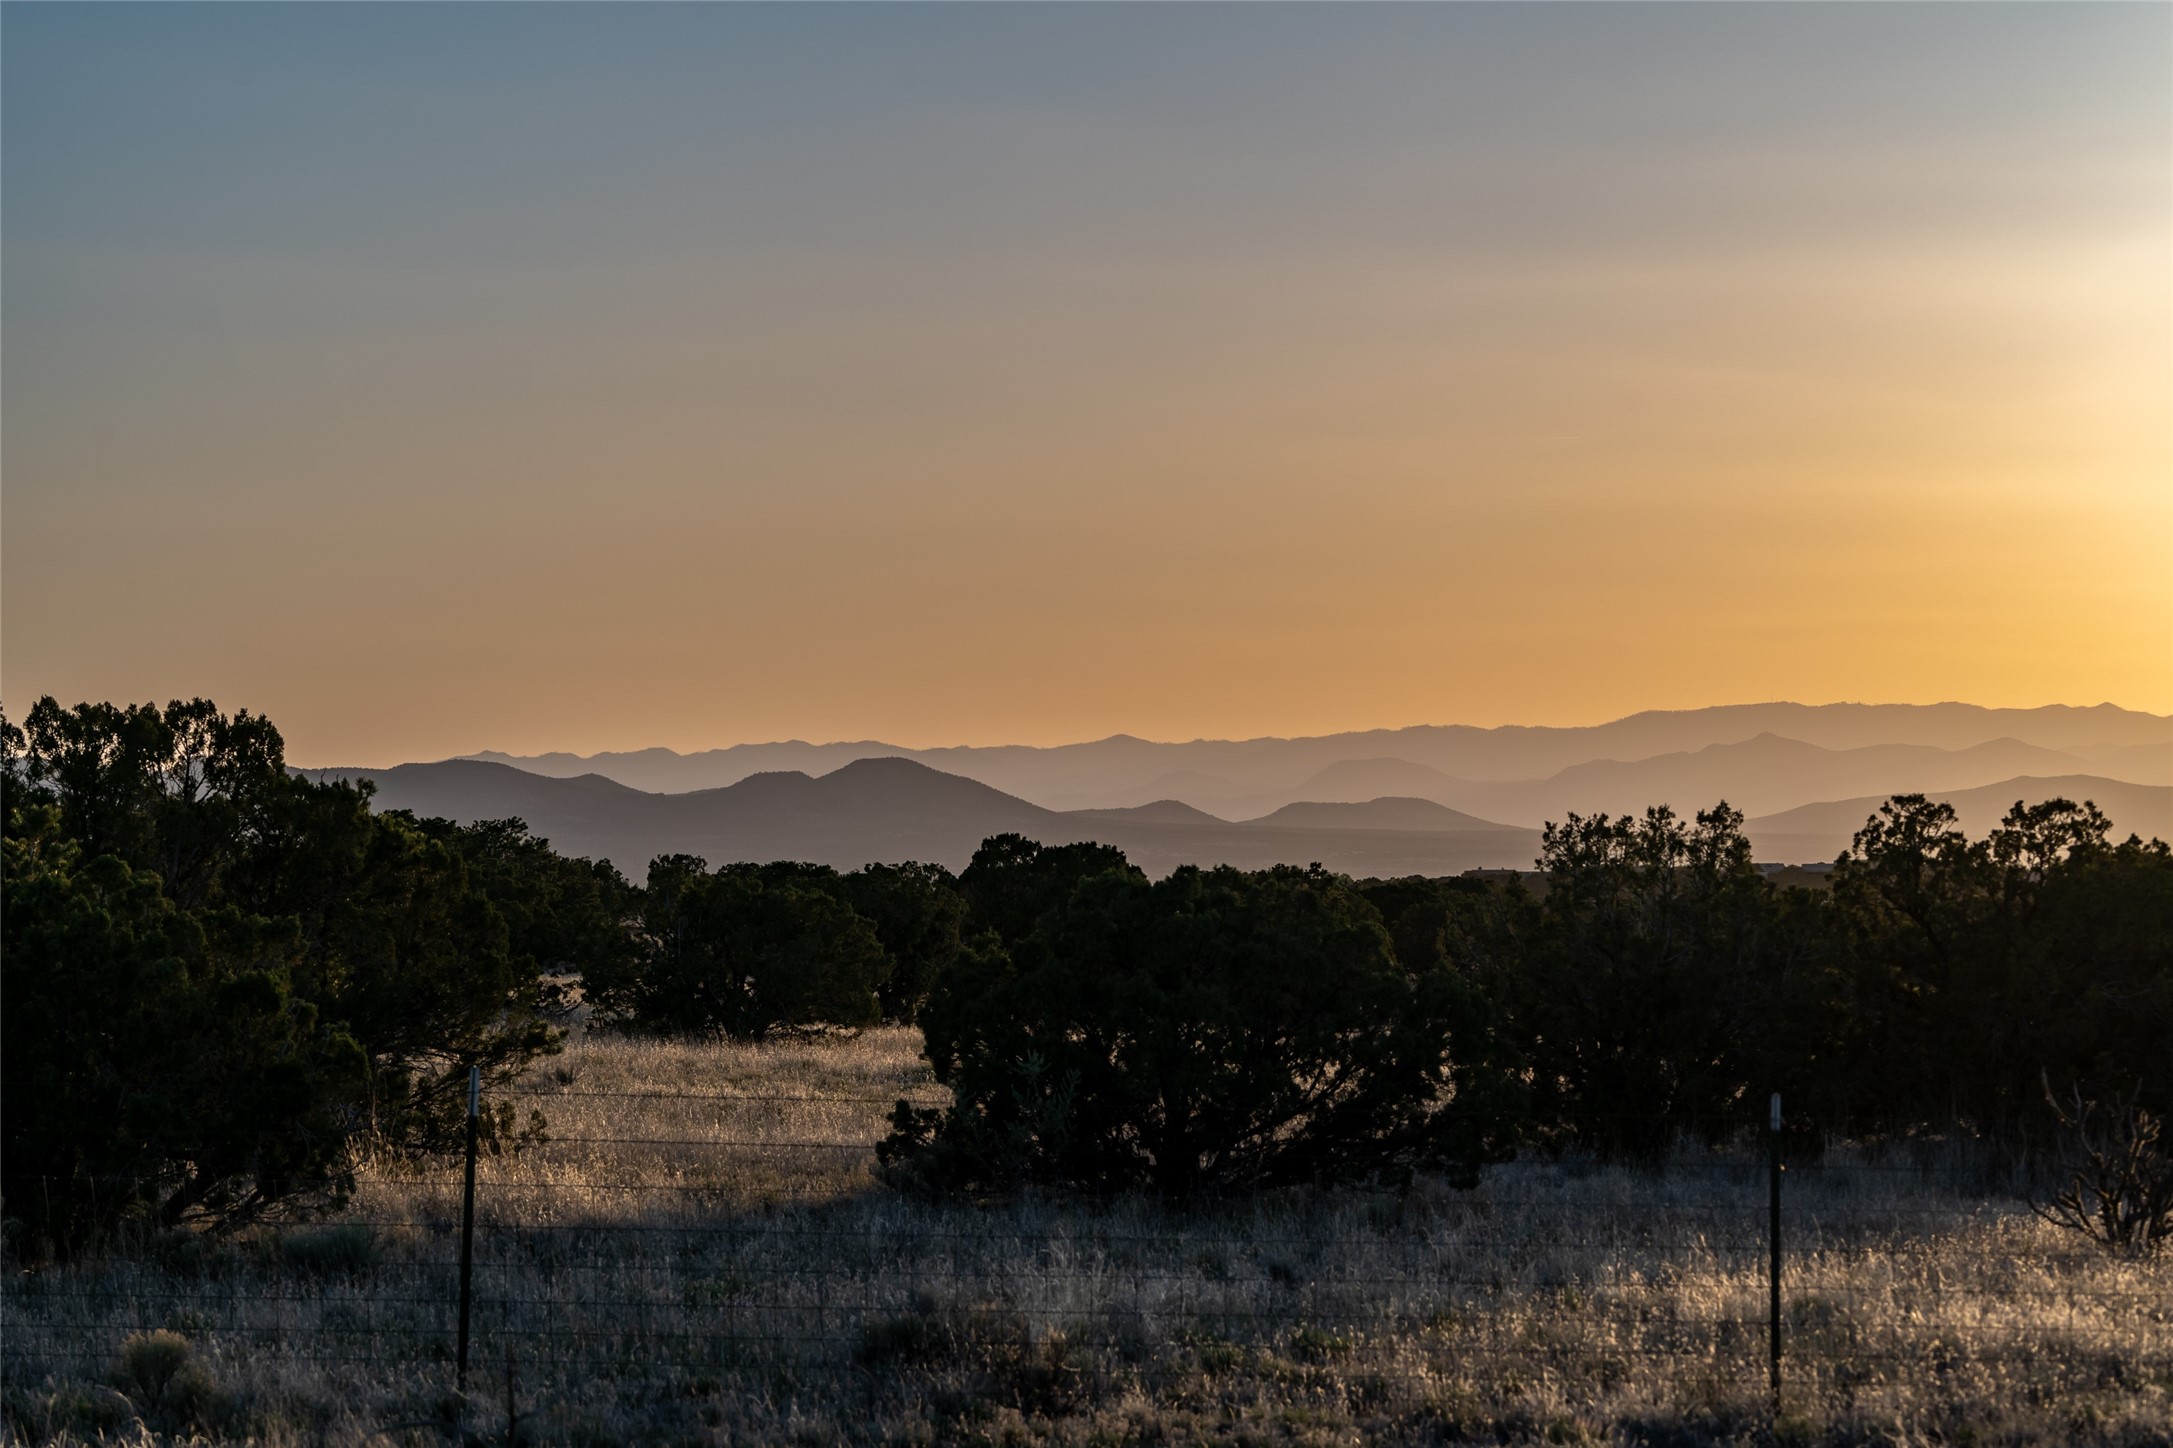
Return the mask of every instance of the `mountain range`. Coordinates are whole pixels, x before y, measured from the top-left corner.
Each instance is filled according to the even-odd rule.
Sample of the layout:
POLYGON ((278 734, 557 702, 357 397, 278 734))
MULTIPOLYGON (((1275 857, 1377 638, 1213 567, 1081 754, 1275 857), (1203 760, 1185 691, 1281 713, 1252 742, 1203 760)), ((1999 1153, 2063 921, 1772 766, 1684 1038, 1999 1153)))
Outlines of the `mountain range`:
MULTIPOLYGON (((375 770, 312 770, 307 775, 371 780, 378 807, 466 821, 517 816, 565 853, 606 857, 637 878, 655 855, 686 852, 710 861, 802 859, 849 869, 871 861, 924 860, 961 868, 989 835, 1014 831, 1049 844, 1093 839, 1116 846, 1153 875, 1186 863, 1262 866, 1316 862, 1353 875, 1454 874, 1477 868, 1530 868, 1540 849, 1539 830, 1485 819, 1418 797, 1384 797, 1362 802, 1292 802, 1254 820, 1229 821, 1176 800, 1100 810, 1055 811, 916 761, 881 757, 856 760, 823 775, 769 771, 718 789, 665 794, 641 791, 594 774, 555 779, 484 760, 453 760, 375 770)), ((2019 778, 1935 795, 1951 800, 1971 834, 1982 835, 2017 799, 2033 803, 2056 796, 2093 799, 2126 832, 2173 838, 2173 787, 2069 775, 2019 778)), ((1886 796, 1875 795, 1805 805, 1748 820, 1746 831, 1761 861, 1808 862, 1833 859, 1886 796)))
POLYGON ((823 775, 862 757, 901 757, 980 782, 1050 810, 1110 809, 1175 799, 1226 820, 1256 818, 1290 803, 1417 797, 1484 818, 1532 828, 1568 810, 1612 812, 1665 802, 1686 813, 1724 797, 1752 814, 1877 793, 1971 788, 2018 777, 2084 774, 2126 783, 2173 785, 2173 718, 2110 706, 1989 709, 1966 704, 1890 705, 1779 703, 1646 713, 1583 728, 1428 726, 1308 737, 1160 743, 1122 735, 1073 745, 910 749, 877 742, 749 744, 685 755, 662 749, 592 755, 470 755, 554 778, 596 774, 649 792, 676 793, 723 787, 760 773, 786 771, 823 775))
POLYGON ((564 853, 605 857, 637 878, 656 854, 689 853, 710 861, 800 859, 851 869, 872 861, 923 860, 961 869, 987 836, 1014 831, 1049 844, 1091 840, 1114 844, 1149 873, 1162 874, 1182 863, 1229 863, 1248 868, 1316 861, 1353 874, 1451 874, 1482 866, 1527 866, 1538 852, 1538 832, 1468 818, 1424 801, 1389 801, 1376 819, 1370 806, 1312 806, 1346 812, 1330 823, 1287 817, 1244 823, 1225 821, 1173 801, 1105 811, 1053 811, 905 758, 865 758, 818 777, 795 771, 759 774, 720 789, 667 794, 641 792, 595 775, 555 780, 488 761, 454 760, 376 770, 304 770, 312 777, 367 778, 375 785, 377 806, 466 821, 517 816, 564 853), (1429 826, 1414 827, 1413 808, 1439 812, 1429 826))

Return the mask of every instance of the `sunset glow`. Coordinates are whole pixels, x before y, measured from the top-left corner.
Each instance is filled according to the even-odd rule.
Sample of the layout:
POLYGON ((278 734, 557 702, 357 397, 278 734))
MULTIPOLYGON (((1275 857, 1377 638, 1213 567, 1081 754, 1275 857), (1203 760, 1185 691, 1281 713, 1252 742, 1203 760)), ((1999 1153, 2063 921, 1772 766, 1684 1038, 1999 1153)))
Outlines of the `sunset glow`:
POLYGON ((1504 7, 1500 8, 10 7, 5 20, 5 701, 207 696, 274 715, 297 763, 383 763, 479 750, 694 748, 781 737, 947 744, 1307 733, 1422 722, 1587 723, 1645 708, 1781 699, 2173 705, 2173 15, 2164 6, 1504 7))

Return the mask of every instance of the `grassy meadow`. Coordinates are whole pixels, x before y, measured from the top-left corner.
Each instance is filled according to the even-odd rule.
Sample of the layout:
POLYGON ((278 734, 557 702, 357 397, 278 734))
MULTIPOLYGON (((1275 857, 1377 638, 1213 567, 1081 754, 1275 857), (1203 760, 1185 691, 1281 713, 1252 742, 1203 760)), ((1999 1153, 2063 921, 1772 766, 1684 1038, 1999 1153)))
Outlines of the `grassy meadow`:
POLYGON ((1947 1147, 1830 1156, 1790 1169, 1785 1197, 1786 1382, 1776 1417, 1766 1380, 1766 1176, 1759 1158, 1686 1150, 1658 1174, 1569 1161, 1520 1161, 1490 1171, 1477 1191, 1283 1192, 1186 1213, 1135 1200, 938 1203, 894 1192, 879 1181, 873 1150, 895 1098, 940 1101, 909 1030, 748 1047, 580 1035, 526 1076, 518 1105, 543 1112, 550 1141, 480 1165, 472 1361, 464 1399, 453 1385, 460 1184, 457 1169, 364 1162, 355 1198, 336 1216, 223 1241, 155 1239, 105 1262, 9 1274, 4 1300, 5 1434, 21 1442, 912 1444, 1442 1443, 2165 1444, 2173 1441, 2173 1263, 2111 1257, 2036 1220, 2019 1194, 1947 1147))

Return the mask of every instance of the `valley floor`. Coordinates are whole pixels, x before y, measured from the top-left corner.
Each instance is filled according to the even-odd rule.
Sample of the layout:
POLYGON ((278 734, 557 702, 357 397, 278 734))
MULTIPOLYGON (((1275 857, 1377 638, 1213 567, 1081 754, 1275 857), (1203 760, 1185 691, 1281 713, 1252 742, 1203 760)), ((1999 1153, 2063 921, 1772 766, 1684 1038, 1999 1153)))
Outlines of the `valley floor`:
POLYGON ((543 1113, 550 1142, 481 1164, 467 1395, 455 1392, 459 1174, 375 1164, 340 1217, 221 1244, 169 1240, 103 1263, 9 1275, 4 1294, 5 1436, 27 1442, 948 1444, 1778 1443, 2173 1444, 2173 1263, 2113 1258, 2048 1226, 1951 1155, 1840 1156, 1790 1169, 1785 1196, 1784 1389, 1778 1417, 1767 1389, 1766 1174, 1758 1159, 1685 1152, 1658 1175, 1545 1160, 1498 1167, 1471 1193, 1423 1183, 1408 1193, 1288 1192, 1190 1214, 1135 1201, 942 1204, 900 1195, 877 1180, 873 1148, 898 1097, 938 1101, 908 1030, 848 1039, 743 1047, 579 1037, 524 1081, 518 1107, 543 1113))

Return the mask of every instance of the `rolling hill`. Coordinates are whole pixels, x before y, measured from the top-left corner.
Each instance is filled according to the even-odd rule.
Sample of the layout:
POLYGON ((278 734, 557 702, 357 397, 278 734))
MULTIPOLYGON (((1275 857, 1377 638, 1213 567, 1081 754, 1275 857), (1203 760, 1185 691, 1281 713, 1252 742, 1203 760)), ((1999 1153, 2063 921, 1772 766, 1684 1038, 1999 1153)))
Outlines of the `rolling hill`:
MULTIPOLYGON (((1481 818, 1532 827, 1570 813, 1639 813, 1653 804, 1667 804, 1686 817, 1723 799, 1750 815, 1773 813, 1807 803, 1902 792, 1968 788, 2012 778, 2088 774, 2105 777, 2072 754, 2005 738, 1954 751, 1927 745, 1889 744, 1834 750, 1766 733, 1745 741, 1638 760, 1595 760, 1538 780, 1482 781, 1460 779, 1423 765, 1395 759, 1352 760, 1333 765, 1286 789, 1245 796, 1187 796, 1187 802, 1227 819, 1256 819, 1293 804, 1356 803, 1382 798, 1420 799, 1481 818)), ((2138 773, 2149 770, 2150 755, 2122 756, 2138 773)), ((2147 775, 2137 783, 2170 783, 2147 775)))
MULTIPOLYGON (((1184 862, 1248 867, 1315 863, 1355 875, 1456 874, 1474 868, 1528 868, 1539 852, 1539 833, 1412 798, 1292 803, 1258 819, 1232 823, 1172 800, 1120 810, 1055 812, 973 781, 899 758, 867 758, 818 776, 795 771, 769 771, 720 789, 669 794, 644 792, 592 775, 557 780, 484 761, 458 760, 374 770, 303 771, 313 776, 370 780, 378 806, 467 821, 518 816, 565 853, 606 857, 637 878, 659 854, 690 853, 711 861, 804 859, 850 869, 871 861, 925 860, 960 869, 989 835, 1014 831, 1050 844, 1094 839, 1117 846, 1149 873, 1162 874, 1184 862)), ((2093 797, 2121 829, 2173 838, 2173 787, 2128 785, 2086 775, 2015 779, 1949 794, 1973 834, 1982 834, 2016 798, 2093 797)), ((1884 796, 1867 796, 1810 805, 1752 819, 1746 829, 1761 860, 1818 862, 1837 855, 1884 796)))
POLYGON ((1510 828, 1449 808, 1431 800, 1401 797, 1384 797, 1362 802, 1294 802, 1247 823, 1256 827, 1287 829, 1364 829, 1431 832, 1461 832, 1510 828))
POLYGON ((851 869, 868 862, 916 859, 962 868, 985 837, 1014 831, 1051 844, 1095 839, 1118 846, 1143 867, 1159 875, 1185 862, 1258 868, 1277 863, 1318 863, 1357 873, 1455 873, 1482 866, 1526 863, 1537 853, 1537 832, 1477 820, 1416 801, 1378 801, 1332 823, 1231 823, 1175 802, 1111 811, 1053 812, 969 780, 899 758, 868 758, 819 776, 769 771, 720 789, 672 794, 645 793, 588 775, 559 781, 486 761, 458 760, 374 770, 303 771, 310 776, 370 780, 378 806, 462 820, 518 816, 565 853, 605 857, 636 876, 660 853, 695 853, 714 864, 735 860, 803 859, 851 869), (1411 804, 1434 812, 1428 828, 1414 831, 1406 815, 1411 804))
MULTIPOLYGON (((1954 806, 1962 829, 1974 839, 1989 833, 2017 801, 2035 805, 2055 797, 2094 802, 2113 822, 2115 840, 2131 834, 2173 841, 2173 786, 2128 784, 2083 774, 2042 778, 2018 778, 1962 790, 1921 792, 1954 806)), ((1832 859, 1849 846, 1854 834, 1886 799, 1875 795, 1811 804, 1745 821, 1745 831, 1760 859, 1799 861, 1832 859)))
POLYGON ((1640 812, 1650 805, 1667 804, 1685 816, 1723 800, 1754 816, 1818 801, 1970 787, 2010 778, 2087 772, 2075 756, 2010 739, 1997 739, 1956 751, 1923 744, 1883 744, 1836 750, 1769 733, 1744 741, 1631 761, 1599 760, 1571 767, 1541 781, 1472 785, 1455 796, 1453 803, 1500 818, 1531 824, 1570 812, 1640 812))

